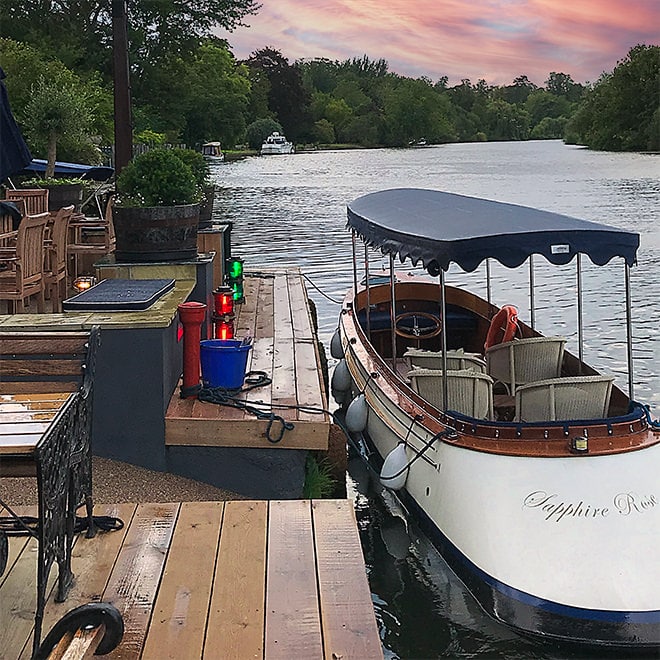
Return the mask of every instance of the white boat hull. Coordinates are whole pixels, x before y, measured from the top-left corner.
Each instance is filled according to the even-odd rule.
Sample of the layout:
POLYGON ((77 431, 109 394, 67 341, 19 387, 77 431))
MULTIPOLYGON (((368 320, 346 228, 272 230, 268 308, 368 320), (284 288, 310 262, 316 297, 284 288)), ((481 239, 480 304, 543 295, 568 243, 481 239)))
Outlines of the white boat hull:
MULTIPOLYGON (((623 454, 558 458, 482 453, 439 439, 410 467, 402 499, 419 517, 431 538, 486 611, 499 620, 525 633, 583 643, 610 646, 653 646, 660 642, 660 562, 657 555, 660 538, 660 444, 623 454)), ((383 460, 404 439, 410 460, 435 434, 398 405, 382 379, 369 378, 373 365, 362 365, 351 343, 344 343, 347 364, 357 392, 365 390, 369 411, 366 434, 383 460)))

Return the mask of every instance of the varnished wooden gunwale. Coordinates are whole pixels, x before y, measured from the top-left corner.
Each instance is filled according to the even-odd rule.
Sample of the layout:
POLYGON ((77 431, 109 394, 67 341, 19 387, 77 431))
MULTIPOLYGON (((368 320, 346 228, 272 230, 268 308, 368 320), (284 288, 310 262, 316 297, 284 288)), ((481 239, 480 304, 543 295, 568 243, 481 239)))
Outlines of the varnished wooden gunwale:
MULTIPOLYGON (((43 629, 47 631, 68 611, 87 602, 111 602, 121 613, 127 630, 119 647, 105 657, 141 660, 216 660, 222 658, 312 658, 322 660, 382 660, 382 652, 353 507, 349 500, 249 501, 98 505, 94 514, 118 517, 125 523, 123 529, 99 533, 92 540, 80 535, 75 538, 72 567, 77 579, 65 603, 53 602, 55 579, 50 582, 43 629)), ((0 580, 0 647, 3 657, 29 660, 30 656, 36 579, 34 541, 11 537, 8 568, 0 580)), ((25 515, 37 512, 32 509, 20 511, 25 515)))
MULTIPOLYGON (((352 302, 353 294, 349 291, 343 305, 340 321, 347 339, 345 350, 349 354, 346 358, 360 364, 366 373, 378 373, 378 378, 374 387, 380 388, 393 404, 412 418, 421 415, 420 423, 433 435, 451 427, 458 432, 455 438, 442 438, 442 442, 482 452, 515 456, 552 457, 576 456, 570 452, 569 442, 571 437, 584 435, 586 429, 589 440, 589 455, 606 455, 638 450, 660 443, 660 432, 652 430, 644 416, 632 421, 602 421, 592 424, 513 425, 491 424, 484 420, 465 421, 457 419, 440 411, 422 398, 396 374, 371 345, 357 320, 352 302)), ((447 303, 458 305, 486 318, 497 309, 472 293, 447 286, 447 303)), ((407 281, 397 285, 397 300, 420 298, 428 301, 429 288, 438 288, 431 282, 407 281)), ((389 285, 373 287, 370 293, 370 304, 389 301, 389 285)), ((366 293, 358 292, 358 311, 366 301, 366 293)), ((523 336, 538 336, 538 333, 523 325, 523 336)), ((614 386, 613 397, 620 402, 624 394, 614 386)))

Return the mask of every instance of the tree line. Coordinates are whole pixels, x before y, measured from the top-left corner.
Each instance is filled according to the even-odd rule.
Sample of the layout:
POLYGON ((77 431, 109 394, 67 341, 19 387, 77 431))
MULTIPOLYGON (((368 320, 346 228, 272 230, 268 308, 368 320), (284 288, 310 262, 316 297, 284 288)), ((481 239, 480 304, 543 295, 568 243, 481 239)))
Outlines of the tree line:
MULTIPOLYGON (((213 36, 213 28, 233 29, 260 8, 254 0, 158 1, 135 0, 129 4, 129 52, 134 140, 141 143, 182 142, 192 146, 217 139, 227 150, 243 144, 255 149, 272 130, 280 130, 297 144, 321 145, 398 146, 466 141, 556 139, 606 150, 660 150, 660 46, 636 45, 615 68, 592 84, 577 84, 568 73, 550 72, 542 88, 521 74, 508 85, 492 86, 482 79, 449 86, 448 79, 408 78, 389 71, 388 62, 362 56, 341 62, 321 58, 289 62, 280 51, 265 46, 243 61, 236 60, 227 42, 213 36)), ((112 19, 109 3, 103 0, 0 0, 0 65, 7 75, 6 83, 13 110, 34 153, 43 156, 57 143, 58 158, 92 163, 99 159, 99 146, 113 142, 112 19)))

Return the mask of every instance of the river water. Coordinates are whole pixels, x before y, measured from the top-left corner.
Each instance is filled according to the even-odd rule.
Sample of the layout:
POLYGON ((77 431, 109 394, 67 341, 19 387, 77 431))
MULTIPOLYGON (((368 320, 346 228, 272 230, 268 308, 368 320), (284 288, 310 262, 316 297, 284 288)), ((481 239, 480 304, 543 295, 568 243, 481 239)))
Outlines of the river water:
MULTIPOLYGON (((635 399, 651 404, 653 417, 660 417, 660 155, 593 152, 552 140, 508 143, 458 144, 419 148, 311 152, 269 157, 256 157, 213 165, 213 176, 220 189, 214 208, 215 219, 233 222, 232 255, 244 257, 246 271, 268 265, 300 267, 318 311, 319 331, 329 357, 329 341, 337 325, 340 301, 352 282, 351 236, 346 230, 346 204, 360 195, 386 188, 407 187, 430 188, 540 208, 636 231, 642 236, 637 265, 631 270, 635 399)), ((374 483, 358 460, 351 462, 347 489, 354 501, 385 658, 406 660, 440 658, 559 659, 577 657, 602 657, 524 639, 488 618, 415 525, 400 508, 396 500, 374 483)), ((627 391, 624 269, 620 259, 600 268, 583 259, 585 362, 616 376, 618 386, 627 391)), ((577 354, 575 264, 549 268, 539 256, 535 262, 536 326, 541 332, 567 336, 567 349, 577 354)), ((491 272, 494 303, 518 305, 522 319, 529 322, 528 269, 523 267, 514 273, 493 263, 491 272)), ((484 272, 481 268, 469 275, 451 268, 446 283, 465 286, 485 297, 484 272)), ((388 267, 388 260, 371 252, 370 268, 388 267)))

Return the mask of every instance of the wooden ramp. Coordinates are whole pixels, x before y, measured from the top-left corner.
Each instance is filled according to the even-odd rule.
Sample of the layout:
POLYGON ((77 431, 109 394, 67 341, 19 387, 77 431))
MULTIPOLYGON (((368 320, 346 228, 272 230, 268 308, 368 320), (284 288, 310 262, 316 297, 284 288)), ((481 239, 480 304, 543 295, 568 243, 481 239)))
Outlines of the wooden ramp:
MULTIPOLYGON (((241 395, 242 399, 265 410, 272 408, 274 412, 293 424, 294 428, 285 432, 279 443, 268 442, 269 421, 237 409, 191 399, 181 399, 177 388, 168 406, 165 421, 165 440, 167 445, 279 448, 321 450, 328 449, 330 417, 321 411, 328 408, 316 338, 302 275, 297 269, 285 271, 265 271, 247 274, 244 281, 245 303, 236 306, 235 333, 236 338, 253 337, 253 348, 250 352, 247 371, 264 371, 273 383, 241 395)), ((279 436, 276 423, 270 431, 270 438, 279 436)))
MULTIPOLYGON (((368 660, 383 657, 352 505, 349 500, 248 501, 97 505, 95 515, 117 516, 125 522, 123 530, 101 533, 92 539, 77 537, 72 564, 77 579, 66 603, 55 603, 51 592, 45 610, 44 629, 46 633, 65 612, 93 600, 113 603, 123 615, 126 631, 121 645, 106 658, 165 660, 235 660, 261 658, 276 660, 368 660)), ((22 536, 11 539, 8 569, 0 579, 0 646, 2 657, 29 660, 35 597, 36 545, 22 536)))

